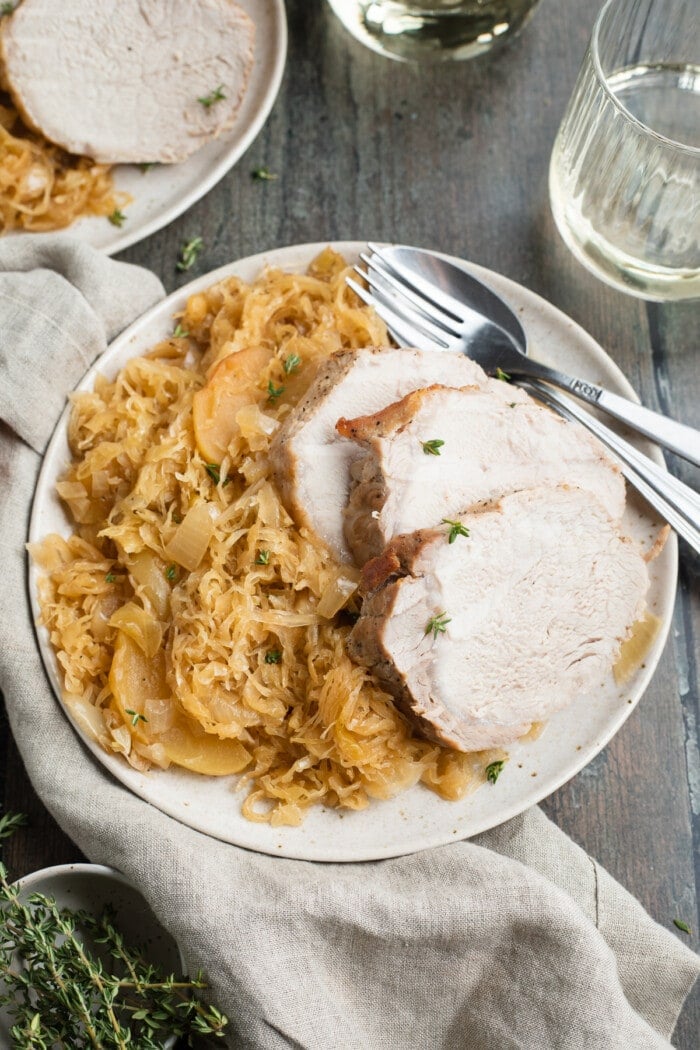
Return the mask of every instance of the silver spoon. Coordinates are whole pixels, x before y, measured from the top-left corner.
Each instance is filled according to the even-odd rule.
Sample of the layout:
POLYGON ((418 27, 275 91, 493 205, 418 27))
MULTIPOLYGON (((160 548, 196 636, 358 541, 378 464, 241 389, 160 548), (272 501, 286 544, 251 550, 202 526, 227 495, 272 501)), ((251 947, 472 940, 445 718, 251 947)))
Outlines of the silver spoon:
MULTIPOLYGON (((528 357, 526 335, 516 315, 496 293, 466 271, 429 251, 405 246, 382 247, 369 243, 370 254, 361 254, 368 271, 355 267, 356 271, 369 282, 373 303, 381 317, 383 305, 390 318, 389 328, 399 343, 424 349, 461 351, 479 363, 489 374, 504 373, 509 377, 538 379, 555 385, 606 412, 648 438, 700 467, 700 431, 670 419, 590 382, 568 376, 528 357)), ((367 294, 356 282, 348 281, 360 297, 366 300, 367 294)))

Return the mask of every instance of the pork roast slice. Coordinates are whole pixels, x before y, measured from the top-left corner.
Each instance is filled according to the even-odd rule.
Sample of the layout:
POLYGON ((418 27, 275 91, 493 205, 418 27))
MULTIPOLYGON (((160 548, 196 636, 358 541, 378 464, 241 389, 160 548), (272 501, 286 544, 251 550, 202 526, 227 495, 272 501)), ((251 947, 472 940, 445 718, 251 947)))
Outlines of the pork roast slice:
POLYGON ((569 483, 594 492, 614 519, 622 518, 626 490, 621 473, 597 439, 577 423, 568 422, 537 403, 523 391, 498 380, 490 380, 486 386, 452 389, 437 385, 414 392, 378 413, 351 420, 341 419, 336 427, 341 435, 351 438, 362 450, 362 456, 352 465, 353 485, 345 516, 345 538, 359 565, 378 555, 394 536, 437 525, 445 518, 454 518, 460 509, 516 491, 541 485, 569 483))
POLYGON ((205 143, 233 125, 253 64, 254 23, 233 0, 62 0, 23 0, 11 17, 3 19, 0 37, 0 54, 9 91, 27 124, 70 152, 87 155, 102 163, 183 161, 205 143))
POLYGON ((343 533, 343 513, 350 493, 350 465, 362 454, 359 446, 340 438, 335 428, 339 417, 373 412, 396 401, 411 391, 435 383, 462 385, 488 382, 485 374, 479 366, 460 353, 426 352, 411 349, 365 348, 340 351, 322 364, 310 388, 279 430, 274 440, 271 455, 275 478, 285 504, 297 523, 312 530, 340 561, 352 561, 343 533))
POLYGON ((535 721, 540 722, 581 695, 594 693, 608 677, 623 641, 643 611, 648 583, 647 565, 637 544, 621 535, 619 527, 596 498, 582 489, 559 486, 525 490, 504 497, 498 503, 459 515, 469 533, 449 541, 449 527, 421 531, 395 539, 381 557, 367 564, 362 574, 368 592, 361 615, 349 638, 349 651, 356 661, 372 669, 428 736, 463 752, 512 743, 535 721))

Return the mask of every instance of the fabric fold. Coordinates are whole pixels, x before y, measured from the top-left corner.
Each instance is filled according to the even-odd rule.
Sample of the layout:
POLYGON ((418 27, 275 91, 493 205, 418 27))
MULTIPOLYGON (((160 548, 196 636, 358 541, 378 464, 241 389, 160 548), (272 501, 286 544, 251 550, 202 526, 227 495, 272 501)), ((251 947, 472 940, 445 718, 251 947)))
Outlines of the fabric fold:
POLYGON ((700 961, 674 935, 654 923, 633 898, 536 808, 475 839, 392 860, 347 865, 310 863, 260 855, 211 839, 163 814, 118 784, 79 741, 50 690, 37 649, 27 594, 25 544, 30 505, 42 449, 68 393, 106 341, 163 293, 154 275, 109 260, 66 238, 17 238, 0 247, 0 315, 2 387, 0 405, 0 553, 4 579, 5 613, 0 622, 0 679, 13 732, 34 787, 59 824, 91 860, 117 867, 137 886, 178 941, 191 967, 205 970, 215 1002, 231 1017, 229 1046, 255 1048, 419 1048, 605 1050, 666 1047, 679 1010, 700 968, 700 961))

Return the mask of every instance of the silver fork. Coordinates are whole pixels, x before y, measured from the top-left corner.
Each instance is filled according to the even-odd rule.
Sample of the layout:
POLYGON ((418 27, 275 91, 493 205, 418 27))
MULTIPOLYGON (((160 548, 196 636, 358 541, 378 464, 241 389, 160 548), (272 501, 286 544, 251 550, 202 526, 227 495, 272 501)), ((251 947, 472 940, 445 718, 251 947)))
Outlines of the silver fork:
MULTIPOLYGON (((509 377, 538 379, 559 387, 615 417, 633 429, 700 467, 700 432, 587 381, 568 376, 527 356, 527 339, 519 319, 503 299, 482 282, 448 260, 426 250, 397 245, 384 248, 369 243, 371 254, 360 255, 368 270, 355 269, 369 284, 374 307, 387 323, 392 334, 401 344, 464 352, 491 374, 505 374, 509 377)), ((366 302, 368 293, 355 282, 347 281, 366 302)))
MULTIPOLYGON (((633 446, 566 397, 534 378, 523 378, 536 396, 566 417, 575 419, 595 434, 619 462, 624 475, 648 502, 696 552, 700 553, 700 496, 689 487, 660 467, 633 446)), ((375 297, 376 286, 369 293, 350 277, 347 282, 364 302, 373 307, 383 319, 398 344, 404 346, 416 346, 415 332, 403 312, 403 301, 399 298, 375 297)), ((439 351, 447 347, 433 344, 424 336, 419 345, 424 349, 439 351)), ((478 360, 472 350, 459 347, 461 351, 478 360)), ((361 276, 366 277, 363 271, 356 267, 361 276)))

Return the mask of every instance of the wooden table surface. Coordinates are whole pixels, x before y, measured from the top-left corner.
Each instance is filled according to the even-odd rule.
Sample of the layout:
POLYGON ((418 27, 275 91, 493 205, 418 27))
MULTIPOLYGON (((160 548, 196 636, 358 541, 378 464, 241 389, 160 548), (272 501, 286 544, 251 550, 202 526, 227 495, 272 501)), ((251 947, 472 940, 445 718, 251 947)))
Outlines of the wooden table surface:
MULTIPOLYGON (((240 257, 287 244, 338 239, 394 240, 447 251, 503 273, 549 300, 589 331, 623 369, 646 404, 700 427, 700 304, 651 305, 612 290, 587 273, 568 252, 555 230, 547 198, 547 170, 552 143, 598 8, 598 0, 543 0, 521 37, 499 53, 470 62, 415 68, 387 60, 361 47, 346 34, 322 0, 288 0, 289 56, 281 92, 267 125, 239 164, 201 201, 177 221, 120 256, 156 270, 169 291, 194 276, 240 257), (175 263, 182 241, 199 234, 206 244, 195 271, 177 275, 175 263), (250 172, 262 164, 279 177, 273 182, 255 181, 250 172)), ((697 948, 699 923, 694 857, 700 842, 700 782, 698 676, 700 625, 698 559, 682 548, 678 595, 672 632, 648 692, 610 745, 579 775, 545 802, 546 812, 632 892, 658 922, 674 931, 673 918, 685 920, 694 930, 689 942, 697 948)), ((79 859, 77 848, 64 837, 33 794, 4 720, 0 724, 0 788, 3 808, 28 812, 32 826, 5 845, 5 860, 15 876, 54 863, 79 859)), ((675 1046, 695 1050, 700 1029, 700 993, 696 991, 684 1009, 674 1039, 675 1046)), ((685 466, 679 473, 697 486, 698 473, 685 466)))

